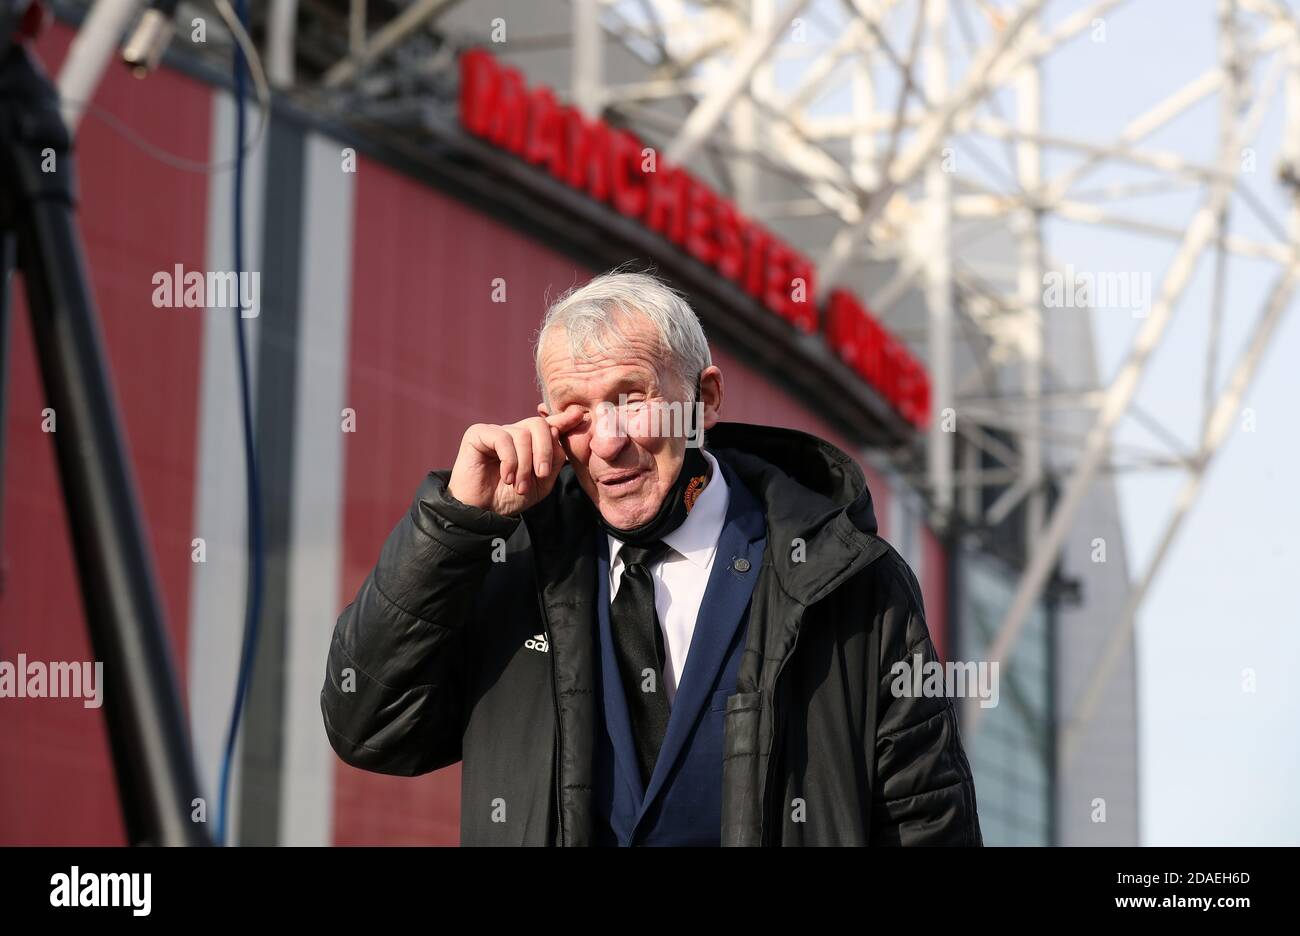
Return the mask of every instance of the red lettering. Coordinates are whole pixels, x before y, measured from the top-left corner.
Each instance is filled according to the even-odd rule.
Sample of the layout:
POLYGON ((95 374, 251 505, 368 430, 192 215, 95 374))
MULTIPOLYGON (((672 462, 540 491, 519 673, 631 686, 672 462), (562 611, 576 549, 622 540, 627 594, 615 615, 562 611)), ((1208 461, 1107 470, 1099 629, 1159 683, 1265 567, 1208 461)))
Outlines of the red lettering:
POLYGON ((689 207, 687 226, 686 249, 697 259, 706 264, 713 265, 718 258, 719 250, 716 238, 716 224, 715 211, 719 199, 712 190, 692 178, 690 186, 689 207))
POLYGON ((681 245, 686 241, 686 194, 689 178, 685 172, 660 161, 656 171, 647 175, 649 189, 646 225, 652 230, 663 235, 674 243, 681 245))
POLYGON ((571 186, 587 193, 597 200, 607 202, 609 198, 610 182, 608 155, 609 145, 609 128, 602 122, 589 123, 575 108, 566 108, 564 114, 568 126, 569 152, 567 183, 571 186))
POLYGON ((900 377, 902 358, 906 353, 895 337, 882 331, 883 337, 881 357, 882 361, 882 370, 880 386, 881 391, 886 398, 894 407, 898 408, 901 398, 902 383, 900 377))
POLYGON ((808 333, 814 332, 818 324, 818 313, 815 303, 815 273, 812 263, 800 254, 790 251, 788 269, 790 277, 790 284, 786 304, 786 317, 799 329, 808 333))
POLYGON ((790 263, 792 256, 790 249, 781 241, 774 239, 769 242, 766 258, 767 273, 766 280, 766 288, 763 299, 765 305, 789 321, 789 303, 791 288, 790 263))
POLYGON ((486 135, 496 102, 499 79, 499 70, 493 57, 482 49, 469 49, 460 56, 460 69, 459 108, 461 122, 471 134, 482 137, 486 135))
POLYGON ((639 140, 629 132, 620 130, 613 133, 609 157, 614 207, 623 215, 633 218, 640 218, 644 213, 648 196, 646 178, 641 169, 641 145, 639 140))
POLYGON ((734 206, 725 199, 719 199, 717 205, 717 234, 718 248, 717 267, 722 276, 740 283, 745 267, 745 249, 743 228, 746 223, 738 214, 734 206))
POLYGON ((861 373, 872 384, 883 391, 884 383, 886 335, 874 319, 866 315, 864 310, 863 317, 862 365, 861 373))
POLYGON ((765 276, 767 247, 770 239, 766 231, 757 224, 751 224, 746 231, 747 242, 745 279, 743 286, 746 292, 757 299, 763 299, 767 288, 765 276))
POLYGON ((502 68, 498 73, 496 105, 486 123, 485 136, 496 145, 518 155, 523 154, 528 124, 528 96, 522 75, 516 69, 502 68))
POLYGON ((566 149, 566 126, 563 114, 557 105, 554 97, 548 89, 542 88, 533 92, 531 98, 529 128, 524 155, 526 160, 532 164, 545 166, 552 175, 562 179, 567 176, 566 149))
POLYGON ((914 425, 923 430, 928 428, 931 420, 931 385, 926 371, 918 364, 912 408, 912 421, 914 425))
POLYGON ((859 373, 863 371, 863 354, 864 322, 861 308, 855 297, 843 290, 835 290, 830 297, 827 310, 827 339, 831 346, 845 363, 859 373))

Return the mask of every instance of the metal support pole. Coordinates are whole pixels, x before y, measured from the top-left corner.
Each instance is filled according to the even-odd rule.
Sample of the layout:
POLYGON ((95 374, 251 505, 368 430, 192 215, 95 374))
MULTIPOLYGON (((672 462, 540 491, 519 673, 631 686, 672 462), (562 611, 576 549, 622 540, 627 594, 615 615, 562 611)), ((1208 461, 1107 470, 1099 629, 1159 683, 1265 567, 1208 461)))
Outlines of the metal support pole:
POLYGON ((267 27, 267 75, 270 82, 277 87, 287 88, 293 85, 295 80, 295 43, 298 0, 273 0, 267 27))
MULTIPOLYGON (((1026 404, 1022 415, 1026 423, 1022 446, 1024 470, 1023 485, 1026 491, 1025 542, 1028 549, 1042 529, 1045 506, 1045 495, 1042 485, 1044 458, 1041 432, 1044 322, 1042 305, 1043 271, 1042 219, 1037 204, 1023 205, 1019 213, 1018 249, 1019 253, 1018 292, 1021 320, 1022 383, 1026 404)), ((1017 143, 1015 150, 1020 187, 1031 200, 1038 197, 1042 181, 1042 148, 1031 138, 1040 131, 1042 119, 1041 76, 1037 60, 1029 60, 1017 73, 1014 84, 1019 128, 1032 137, 1017 143)), ((1024 29, 1025 42, 1032 43, 1038 38, 1038 23, 1036 17, 1024 29)))
MULTIPOLYGON (((954 500, 954 432, 944 414, 953 404, 953 302, 951 216, 952 183, 949 168, 937 153, 927 166, 925 176, 925 248, 929 256, 925 289, 928 312, 928 344, 934 414, 931 420, 927 462, 933 520, 937 527, 945 528, 951 520, 954 500)), ((924 74, 926 93, 931 100, 945 100, 948 94, 947 0, 929 0, 926 9, 929 37, 925 47, 924 74)))
POLYGON ((602 67, 602 33, 599 18, 601 0, 572 0, 573 52, 571 78, 574 105, 590 118, 599 117, 604 104, 601 85, 602 67))
MULTIPOLYGON (((770 91, 771 79, 769 67, 757 67, 750 81, 750 93, 738 95, 730 110, 730 125, 733 141, 742 153, 758 152, 770 138, 770 122, 762 119, 753 94, 770 91)), ((742 211, 753 215, 757 210, 761 199, 759 165, 751 158, 741 156, 732 161, 731 171, 737 202, 742 211)), ((750 0, 750 28, 752 33, 766 33, 771 31, 771 24, 776 12, 775 0, 750 0)))

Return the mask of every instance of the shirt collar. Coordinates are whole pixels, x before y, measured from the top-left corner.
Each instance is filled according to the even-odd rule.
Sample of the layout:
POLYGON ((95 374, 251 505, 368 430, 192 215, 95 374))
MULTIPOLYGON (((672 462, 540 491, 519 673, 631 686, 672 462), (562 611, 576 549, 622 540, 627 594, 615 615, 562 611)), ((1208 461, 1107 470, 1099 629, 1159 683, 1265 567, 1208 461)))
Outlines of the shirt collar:
MULTIPOLYGON (((708 451, 700 450, 710 466, 710 479, 680 526, 662 539, 673 550, 699 568, 706 568, 711 560, 724 525, 729 502, 729 490, 718 462, 708 451)), ((609 534, 610 568, 614 569, 623 542, 609 534)))

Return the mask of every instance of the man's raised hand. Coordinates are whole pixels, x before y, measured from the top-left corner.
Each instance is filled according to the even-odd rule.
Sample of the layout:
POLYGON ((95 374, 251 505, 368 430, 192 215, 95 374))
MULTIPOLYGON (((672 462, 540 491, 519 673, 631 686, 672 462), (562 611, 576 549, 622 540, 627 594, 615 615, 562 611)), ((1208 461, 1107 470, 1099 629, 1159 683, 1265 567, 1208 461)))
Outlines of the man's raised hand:
POLYGON ((583 422, 584 414, 579 407, 571 407, 563 412, 549 416, 535 416, 510 425, 474 424, 466 430, 450 477, 449 492, 460 502, 506 516, 517 515, 540 501, 549 494, 566 459, 559 437, 583 422))

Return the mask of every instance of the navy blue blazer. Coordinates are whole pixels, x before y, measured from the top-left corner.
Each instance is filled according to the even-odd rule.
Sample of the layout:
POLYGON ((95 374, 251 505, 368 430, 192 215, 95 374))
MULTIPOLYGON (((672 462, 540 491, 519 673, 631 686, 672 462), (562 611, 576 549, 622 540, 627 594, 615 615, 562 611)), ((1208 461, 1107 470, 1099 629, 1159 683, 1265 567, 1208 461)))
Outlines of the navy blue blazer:
POLYGON ((735 692, 740 659, 745 643, 750 597, 759 574, 766 540, 766 522, 761 506, 729 467, 719 462, 729 489, 728 509, 667 728, 665 739, 647 789, 642 786, 627 706, 611 638, 609 607, 609 551, 605 533, 600 532, 597 563, 596 706, 597 727, 593 771, 593 803, 597 843, 611 845, 715 846, 720 845, 723 729, 727 699, 735 692))

